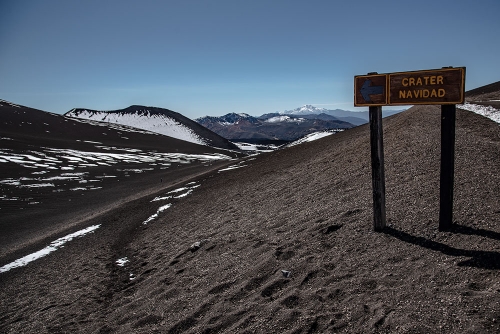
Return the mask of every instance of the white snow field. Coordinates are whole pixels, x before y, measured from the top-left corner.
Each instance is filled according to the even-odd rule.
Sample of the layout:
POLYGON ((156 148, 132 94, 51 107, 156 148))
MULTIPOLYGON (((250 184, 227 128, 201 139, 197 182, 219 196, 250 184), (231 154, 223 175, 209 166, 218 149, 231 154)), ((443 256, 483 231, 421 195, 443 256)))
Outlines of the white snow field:
POLYGON ((487 106, 470 103, 466 102, 466 103, 461 105, 457 105, 457 109, 458 108, 465 110, 471 111, 484 116, 498 123, 500 123, 500 110, 495 108, 491 106, 487 106))
POLYGON ((121 113, 117 113, 97 112, 84 110, 75 115, 72 109, 66 116, 73 118, 85 119, 103 122, 107 122, 103 124, 119 124, 133 127, 156 133, 165 135, 182 140, 202 145, 207 145, 207 143, 191 129, 179 123, 173 119, 165 115, 151 114, 149 110, 136 111, 135 114, 121 113))
POLYGON ((236 145, 237 145, 240 150, 247 151, 253 151, 256 153, 266 153, 271 152, 279 148, 279 146, 272 144, 253 144, 242 142, 232 142, 236 145))
MULTIPOLYGON (((69 149, 41 148, 41 151, 31 151, 27 153, 20 154, 7 149, 0 148, 0 164, 9 162, 18 164, 32 171, 32 177, 10 178, 0 179, 0 184, 21 188, 38 188, 43 187, 52 188, 56 191, 63 191, 57 188, 58 183, 71 183, 75 185, 69 189, 75 191, 95 190, 101 188, 96 185, 106 178, 114 178, 118 176, 108 174, 93 176, 89 175, 89 168, 100 166, 110 166, 119 163, 141 164, 145 166, 126 169, 118 169, 114 171, 126 174, 133 173, 142 173, 150 171, 156 168, 165 169, 170 167, 173 163, 184 164, 189 164, 194 162, 207 163, 220 160, 232 160, 233 158, 223 154, 192 154, 149 152, 136 149, 119 148, 96 145, 96 147, 104 150, 123 151, 124 153, 101 152, 95 151, 84 151, 69 149), (49 172, 56 176, 44 177, 49 172)), ((2 195, 1 200, 16 200, 2 195)))

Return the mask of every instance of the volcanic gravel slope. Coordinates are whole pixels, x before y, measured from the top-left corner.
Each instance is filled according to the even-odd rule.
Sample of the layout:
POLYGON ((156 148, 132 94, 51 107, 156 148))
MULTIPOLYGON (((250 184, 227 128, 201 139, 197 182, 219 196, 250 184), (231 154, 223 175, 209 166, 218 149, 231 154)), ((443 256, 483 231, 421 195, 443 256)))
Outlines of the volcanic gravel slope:
POLYGON ((184 198, 152 202, 153 193, 87 221, 88 225, 100 223, 100 230, 73 241, 63 249, 24 267, 0 274, 0 332, 10 333, 330 333, 498 333, 500 329, 500 190, 500 126, 490 120, 470 112, 458 110, 456 132, 454 227, 450 232, 438 232, 440 141, 440 107, 419 106, 383 120, 384 132, 388 226, 383 233, 372 232, 372 194, 368 126, 361 126, 318 140, 242 161, 243 168, 202 175, 189 181, 200 186, 184 198), (165 203, 173 205, 145 226, 143 221, 165 203), (116 226, 128 226, 117 237, 116 226))
POLYGON ((0 266, 23 255, 30 249, 37 250, 41 243, 45 245, 58 237, 69 233, 81 226, 86 227, 85 222, 91 217, 144 195, 183 181, 187 178, 229 164, 231 159, 242 156, 241 153, 199 145, 131 127, 70 118, 13 104, 0 99, 0 266))

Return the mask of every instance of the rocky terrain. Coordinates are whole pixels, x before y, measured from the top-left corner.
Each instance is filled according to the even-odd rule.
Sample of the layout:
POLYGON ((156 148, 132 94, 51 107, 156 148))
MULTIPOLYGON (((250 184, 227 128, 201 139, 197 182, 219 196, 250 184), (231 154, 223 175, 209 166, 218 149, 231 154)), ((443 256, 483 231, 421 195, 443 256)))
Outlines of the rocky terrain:
MULTIPOLYGON (((454 227, 446 232, 438 232, 440 144, 440 109, 434 106, 420 106, 384 119, 384 136, 388 226, 382 233, 373 232, 369 126, 363 125, 311 142, 266 154, 225 162, 226 166, 177 179, 172 175, 168 182, 148 188, 147 192, 92 215, 79 215, 81 228, 100 225, 95 231, 67 243, 63 248, 25 266, 0 273, 0 332, 5 333, 432 333, 498 333, 500 329, 500 188, 500 126, 491 120, 466 110, 458 110, 456 128, 454 227)), ((134 190, 110 187, 106 197, 122 198, 134 190)), ((91 211, 94 203, 79 204, 91 211)), ((59 209, 71 212, 71 207, 61 205, 59 209)))

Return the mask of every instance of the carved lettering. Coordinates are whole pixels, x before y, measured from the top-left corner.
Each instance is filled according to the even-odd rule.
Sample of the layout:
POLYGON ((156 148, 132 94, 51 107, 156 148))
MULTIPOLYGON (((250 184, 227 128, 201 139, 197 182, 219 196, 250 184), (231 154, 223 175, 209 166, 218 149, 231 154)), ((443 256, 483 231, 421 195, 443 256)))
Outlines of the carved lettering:
POLYGON ((439 75, 441 76, 434 76, 412 77, 406 77, 402 79, 401 83, 404 87, 413 86, 419 86, 436 85, 440 85, 444 84, 444 80, 443 76, 439 75))
POLYGON ((425 99, 430 98, 443 97, 447 94, 446 93, 445 89, 439 88, 440 89, 436 89, 428 90, 430 89, 408 90, 399 90, 398 93, 399 98, 402 99, 420 98, 425 99))

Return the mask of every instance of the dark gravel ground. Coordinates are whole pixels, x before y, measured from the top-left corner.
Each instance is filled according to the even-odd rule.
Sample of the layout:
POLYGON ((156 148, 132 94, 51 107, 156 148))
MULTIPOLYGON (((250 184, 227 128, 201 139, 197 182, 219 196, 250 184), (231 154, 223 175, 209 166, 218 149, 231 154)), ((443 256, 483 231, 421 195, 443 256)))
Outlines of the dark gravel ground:
POLYGON ((486 118, 464 111, 457 112, 455 179, 454 228, 448 232, 438 232, 440 141, 440 111, 438 107, 415 107, 384 120, 384 133, 388 227, 381 233, 372 232, 372 198, 368 126, 362 126, 312 142, 246 160, 244 168, 200 175, 182 182, 196 181, 200 186, 190 195, 177 201, 149 225, 141 223, 161 205, 150 200, 157 194, 147 194, 88 219, 86 226, 99 223, 102 227, 94 233, 73 241, 61 250, 29 265, 0 275, 0 333, 319 333, 498 333, 500 329, 500 176, 500 126, 486 118), (130 261, 120 268, 115 261, 126 256, 130 261))
MULTIPOLYGON (((97 160, 101 165, 81 167, 78 161, 71 160, 59 165, 34 168, 34 165, 0 161, 0 181, 10 180, 23 180, 20 184, 54 183, 53 187, 22 187, 0 182, 0 266, 41 248, 57 238, 86 227, 88 220, 131 201, 180 183, 194 176, 228 164, 229 160, 191 161, 181 157, 178 162, 157 159, 153 162, 116 160, 103 164, 104 160, 97 160), (66 174, 86 173, 83 182, 59 179, 66 174), (99 190, 74 191, 70 189, 81 186, 99 190), (72 164, 74 169, 62 170, 72 164), (37 178, 51 181, 36 181, 37 178), (165 167, 166 162, 171 166, 165 167)), ((197 145, 165 136, 104 123, 97 126, 87 121, 81 121, 27 107, 19 106, 0 100, 0 157, 11 154, 28 155, 42 158, 53 149, 116 155, 133 154, 152 157, 156 154, 221 154, 234 158, 244 156, 238 152, 197 145)), ((59 152, 59 156, 70 155, 59 152)), ((87 163, 96 162, 88 159, 87 163)), ((66 160, 60 157, 55 160, 66 160)))

